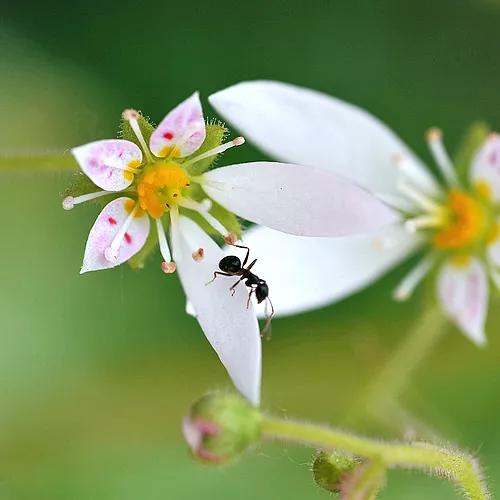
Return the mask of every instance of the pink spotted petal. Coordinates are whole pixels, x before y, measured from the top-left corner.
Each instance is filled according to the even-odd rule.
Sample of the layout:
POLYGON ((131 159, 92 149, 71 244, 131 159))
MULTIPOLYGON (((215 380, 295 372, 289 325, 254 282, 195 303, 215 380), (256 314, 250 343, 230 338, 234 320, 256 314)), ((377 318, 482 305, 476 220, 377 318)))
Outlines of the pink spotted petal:
POLYGON ((500 201, 500 136, 496 134, 492 134, 478 151, 472 163, 471 170, 471 181, 477 185, 478 183, 485 184, 490 192, 493 200, 500 201))
POLYGON ((205 139, 206 134, 204 118, 198 92, 196 92, 167 114, 150 137, 150 149, 156 156, 161 157, 171 156, 174 157, 184 157, 189 155, 196 151, 201 145, 205 139))
POLYGON ((484 327, 486 319, 488 298, 488 283, 485 271, 479 260, 472 258, 468 264, 459 266, 450 261, 441 270, 438 279, 438 297, 446 314, 453 320, 466 336, 478 346, 484 345, 486 341, 484 327))
POLYGON ((120 191, 128 187, 133 181, 133 173, 124 169, 137 168, 142 162, 142 153, 139 147, 130 141, 117 139, 111 139, 92 142, 72 149, 72 153, 75 157, 84 173, 98 186, 107 191, 120 191))
POLYGON ((89 234, 86 246, 81 273, 114 267, 128 260, 142 248, 149 234, 150 224, 149 218, 145 212, 132 218, 121 242, 118 253, 118 259, 112 263, 105 258, 105 251, 110 245, 122 226, 130 216, 130 208, 135 202, 131 198, 121 197, 107 204, 97 218, 89 234))

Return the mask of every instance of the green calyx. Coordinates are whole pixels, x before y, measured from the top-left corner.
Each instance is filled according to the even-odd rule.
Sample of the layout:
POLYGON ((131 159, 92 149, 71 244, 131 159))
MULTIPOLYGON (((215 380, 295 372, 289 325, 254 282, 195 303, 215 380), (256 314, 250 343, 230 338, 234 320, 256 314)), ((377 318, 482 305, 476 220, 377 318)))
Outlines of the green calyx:
POLYGON ((223 464, 234 460, 261 438, 261 423, 262 419, 260 411, 237 394, 212 393, 204 396, 193 404, 188 415, 184 420, 183 427, 184 435, 194 456, 201 461, 214 464, 223 464))
POLYGON ((353 470, 360 464, 360 460, 338 453, 328 453, 321 451, 315 456, 312 466, 313 479, 317 485, 321 488, 331 492, 338 493, 341 491, 341 487, 342 481, 346 479, 353 470))

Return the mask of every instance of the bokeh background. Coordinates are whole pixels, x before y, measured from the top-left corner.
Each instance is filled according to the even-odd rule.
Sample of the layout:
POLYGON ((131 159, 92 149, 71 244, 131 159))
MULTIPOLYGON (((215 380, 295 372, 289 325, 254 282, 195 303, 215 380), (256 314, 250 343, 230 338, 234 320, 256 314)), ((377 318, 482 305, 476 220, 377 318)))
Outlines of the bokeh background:
MULTIPOLYGON (((0 170, 0 498, 11 500, 251 499, 320 499, 328 496, 313 485, 309 470, 312 451, 281 445, 265 445, 224 470, 205 467, 191 460, 180 433, 180 421, 190 402, 209 389, 229 387, 228 378, 195 321, 184 314, 184 299, 177 277, 159 273, 159 254, 142 273, 126 268, 78 276, 85 241, 98 209, 84 205, 69 213, 62 210, 60 194, 69 176, 68 170, 19 168, 0 170)), ((339 96, 370 110, 392 126, 427 161, 423 133, 432 124, 444 128, 449 148, 457 147, 465 128, 478 117, 500 129, 499 86, 500 3, 493 1, 315 1, 191 2, 151 1, 29 1, 2 3, 0 23, 0 153, 59 152, 90 140, 115 136, 120 112, 129 106, 140 109, 157 121, 174 105, 198 88, 205 99, 210 93, 241 80, 259 78, 277 79, 308 86, 339 96)), ((274 322, 273 340, 264 344, 264 406, 276 412, 341 425, 366 387, 423 314, 423 289, 406 305, 392 303, 390 293, 406 264, 367 290, 323 310, 274 322)), ((488 325, 489 346, 480 351, 451 327, 420 366, 403 397, 404 407, 443 437, 479 455, 493 491, 500 494, 500 348, 498 299, 493 297, 488 325)), ((405 472, 393 472, 381 499, 455 499, 453 488, 445 482, 405 472)), ((401 436, 401 428, 364 419, 351 425, 360 432, 391 437, 401 436)), ((259 159, 263 156, 249 146, 231 153, 231 161, 259 159)))

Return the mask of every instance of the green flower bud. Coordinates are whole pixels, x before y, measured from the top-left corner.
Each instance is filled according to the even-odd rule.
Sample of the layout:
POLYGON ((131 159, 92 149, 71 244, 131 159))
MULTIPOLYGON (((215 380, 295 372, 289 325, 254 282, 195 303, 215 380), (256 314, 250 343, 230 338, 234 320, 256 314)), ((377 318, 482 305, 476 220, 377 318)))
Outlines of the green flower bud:
POLYGON ((184 436, 194 456, 203 462, 219 464, 226 463, 236 458, 250 446, 259 440, 261 433, 261 415, 259 409, 252 406, 245 400, 236 394, 211 393, 204 396, 193 404, 188 415, 183 421, 183 430, 184 436))
POLYGON ((331 492, 339 493, 341 490, 341 484, 344 479, 348 477, 353 470, 360 464, 359 460, 348 456, 337 453, 333 453, 319 452, 315 458, 312 467, 313 477, 316 484, 320 487, 331 492))

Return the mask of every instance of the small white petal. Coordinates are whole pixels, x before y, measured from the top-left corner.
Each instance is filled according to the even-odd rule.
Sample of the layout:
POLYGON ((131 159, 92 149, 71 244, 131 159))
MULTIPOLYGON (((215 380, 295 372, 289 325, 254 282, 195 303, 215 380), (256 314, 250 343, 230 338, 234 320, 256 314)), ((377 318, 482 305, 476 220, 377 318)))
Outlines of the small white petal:
POLYGON ((496 134, 492 134, 485 142, 476 155, 472 163, 471 170, 471 179, 473 183, 484 183, 489 189, 494 200, 496 201, 500 200, 500 136, 496 134))
POLYGON ((128 260, 142 248, 148 236, 150 227, 149 218, 145 212, 132 218, 118 249, 116 260, 111 261, 106 258, 105 253, 118 233, 130 214, 129 205, 135 205, 134 200, 126 197, 120 197, 107 204, 100 213, 90 231, 86 246, 81 273, 114 267, 128 260))
POLYGON ((218 270, 218 264, 224 253, 208 235, 204 233, 198 225, 186 217, 179 218, 181 236, 177 243, 181 247, 176 250, 183 256, 177 263, 178 273, 187 297, 197 314, 197 318, 207 338, 224 365, 238 390, 254 405, 258 405, 260 400, 261 368, 261 342, 258 323, 252 304, 247 308, 248 293, 244 285, 237 286, 233 297, 228 289, 238 278, 220 276, 213 283, 207 284, 213 277, 214 271, 218 270), (204 258, 196 262, 192 257, 193 245, 204 249, 204 258))
POLYGON ((204 174, 203 188, 209 196, 229 210, 250 221, 285 232, 302 236, 339 236, 372 231, 398 220, 397 214, 367 191, 333 172, 324 169, 272 162, 254 162, 218 168, 204 174))
MULTIPOLYGON (((417 249, 421 240, 417 235, 407 233, 402 226, 398 225, 382 229, 375 235, 364 235, 335 238, 308 238, 289 235, 263 227, 254 228, 244 234, 243 243, 251 249, 251 256, 258 259, 254 269, 257 275, 266 280, 269 286, 269 296, 274 306, 277 316, 285 316, 319 308, 339 300, 369 285, 388 270, 417 249)), ((229 249, 234 253, 234 246, 229 249)))
POLYGON ((177 148, 173 157, 184 157, 189 155, 196 151, 201 145, 205 139, 206 131, 202 108, 197 91, 166 115, 152 134, 150 140, 150 149, 157 156, 162 157, 167 156, 172 153, 172 148, 177 148))
POLYGON ((468 263, 459 266, 450 261, 442 269, 439 274, 437 287, 438 297, 446 314, 453 320, 467 337, 480 347, 486 343, 484 328, 486 319, 488 298, 488 284, 485 271, 478 259, 472 257, 468 263))
POLYGON ((225 118, 234 125, 251 141, 272 157, 279 160, 330 169, 353 180, 369 190, 390 195, 398 195, 397 183, 398 179, 396 163, 404 158, 406 172, 414 183, 431 194, 437 191, 437 183, 429 174, 424 166, 401 140, 384 124, 369 113, 353 105, 330 96, 308 89, 273 81, 251 81, 237 84, 212 95, 209 100, 213 107, 225 118))
POLYGON ((142 162, 142 153, 139 147, 130 141, 118 139, 112 139, 92 142, 72 149, 72 153, 75 157, 84 173, 98 186, 107 191, 121 191, 130 185, 135 177, 133 173, 142 162))

